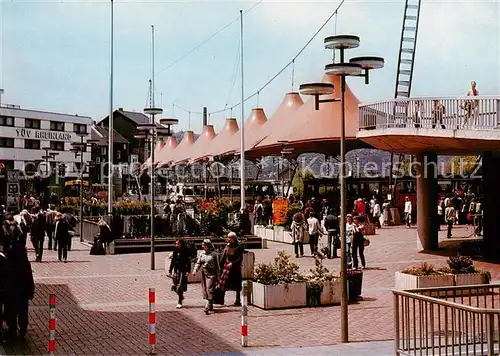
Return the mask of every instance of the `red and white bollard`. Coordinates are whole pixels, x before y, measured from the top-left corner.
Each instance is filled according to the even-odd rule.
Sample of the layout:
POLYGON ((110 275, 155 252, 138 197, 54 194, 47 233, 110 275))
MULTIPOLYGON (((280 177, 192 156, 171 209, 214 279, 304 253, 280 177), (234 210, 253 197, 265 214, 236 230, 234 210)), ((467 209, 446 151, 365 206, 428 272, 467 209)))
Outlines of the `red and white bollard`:
POLYGON ((248 309, 247 305, 248 301, 247 296, 248 292, 247 287, 248 289, 247 281, 243 281, 243 290, 242 303, 241 324, 241 346, 243 347, 247 347, 248 345, 248 309))
POLYGON ((155 350, 156 342, 156 321, 155 298, 155 289, 150 287, 149 292, 149 337, 150 351, 150 355, 154 355, 156 354, 155 350))
POLYGON ((56 321, 56 296, 52 293, 49 298, 49 310, 50 314, 49 325, 49 353, 50 355, 54 355, 55 349, 55 343, 56 321))

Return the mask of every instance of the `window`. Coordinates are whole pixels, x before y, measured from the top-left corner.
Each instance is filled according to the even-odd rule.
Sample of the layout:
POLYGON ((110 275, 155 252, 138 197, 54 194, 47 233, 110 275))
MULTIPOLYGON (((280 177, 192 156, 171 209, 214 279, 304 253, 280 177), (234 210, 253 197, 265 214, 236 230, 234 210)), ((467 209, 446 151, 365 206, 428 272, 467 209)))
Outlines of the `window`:
POLYGON ((107 155, 107 146, 101 146, 101 155, 107 155))
POLYGON ((65 127, 64 122, 52 121, 50 121, 50 130, 53 131, 64 131, 65 129, 65 127))
POLYGON ((121 151, 119 150, 116 151, 116 156, 117 160, 121 160, 121 151))
POLYGON ((73 123, 73 131, 76 133, 87 133, 87 125, 83 124, 79 124, 75 123, 74 125, 73 123))
POLYGON ((33 140, 25 139, 25 149, 30 149, 39 150, 40 148, 40 140, 33 140))
POLYGON ((12 138, 6 138, 0 137, 0 147, 9 148, 13 148, 14 146, 14 139, 12 138))
POLYGON ((34 119, 25 119, 25 128, 38 129, 41 127, 40 120, 34 119))
POLYGON ((51 150, 60 151, 64 151, 64 142, 54 141, 50 141, 50 146, 51 150))
POLYGON ((0 126, 14 126, 14 117, 2 116, 0 116, 0 126))

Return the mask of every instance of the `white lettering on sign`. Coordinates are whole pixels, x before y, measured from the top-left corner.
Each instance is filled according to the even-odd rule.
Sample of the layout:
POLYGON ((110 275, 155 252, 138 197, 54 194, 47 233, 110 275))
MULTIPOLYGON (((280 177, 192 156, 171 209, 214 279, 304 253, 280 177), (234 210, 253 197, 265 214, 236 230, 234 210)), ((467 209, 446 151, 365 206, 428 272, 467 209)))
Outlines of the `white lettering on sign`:
POLYGON ((17 137, 31 139, 45 140, 66 141, 72 141, 72 133, 63 132, 45 131, 40 130, 22 129, 16 129, 17 137))

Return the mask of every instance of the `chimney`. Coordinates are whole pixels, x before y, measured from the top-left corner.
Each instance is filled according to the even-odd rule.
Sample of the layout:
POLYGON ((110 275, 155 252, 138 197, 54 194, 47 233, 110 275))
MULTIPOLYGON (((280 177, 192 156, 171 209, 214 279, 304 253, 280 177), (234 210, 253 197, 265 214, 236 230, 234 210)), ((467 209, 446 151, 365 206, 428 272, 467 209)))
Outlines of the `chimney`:
POLYGON ((1 89, 0 87, 0 107, 2 103, 2 96, 4 93, 4 89, 1 89))
POLYGON ((203 127, 204 127, 208 124, 208 120, 207 107, 203 107, 203 127))
POLYGON ((118 107, 118 111, 123 111, 123 108, 120 107, 119 109, 118 107))

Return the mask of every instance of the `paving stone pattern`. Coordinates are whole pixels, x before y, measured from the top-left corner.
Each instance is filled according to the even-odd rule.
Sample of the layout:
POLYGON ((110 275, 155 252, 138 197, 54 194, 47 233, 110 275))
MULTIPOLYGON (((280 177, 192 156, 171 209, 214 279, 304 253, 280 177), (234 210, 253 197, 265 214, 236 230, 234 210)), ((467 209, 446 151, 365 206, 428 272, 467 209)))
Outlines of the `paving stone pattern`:
MULTIPOLYGON (((216 307, 215 314, 204 316, 200 285, 189 285, 183 309, 175 309, 176 295, 170 291, 171 283, 164 271, 166 253, 156 253, 156 271, 150 271, 150 254, 139 254, 108 256, 90 256, 88 247, 75 242, 67 264, 58 262, 55 251, 46 251, 42 263, 32 262, 36 285, 36 295, 31 304, 29 330, 26 343, 0 350, 0 354, 15 355, 36 355, 47 354, 49 313, 48 306, 49 294, 54 293, 57 298, 57 314, 56 355, 141 355, 149 352, 148 339, 148 288, 156 288, 157 312, 157 355, 303 355, 306 349, 308 355, 364 355, 363 346, 382 355, 390 354, 393 336, 392 292, 395 271, 425 260, 437 264, 444 263, 446 258, 438 254, 416 253, 416 228, 393 227, 378 230, 377 235, 371 237, 371 245, 365 250, 368 267, 363 276, 363 299, 349 308, 350 344, 336 346, 337 350, 327 348, 340 343, 340 306, 266 311, 253 307, 249 308, 249 348, 243 350, 240 344, 240 309, 230 306, 216 307), (362 342, 382 342, 378 348, 362 342)), ((292 253, 292 245, 269 243, 267 250, 256 250, 256 262, 271 261, 279 249, 292 253)), ((500 269, 497 265, 478 263, 479 267, 490 270, 494 279, 500 279, 500 269)), ((297 260, 302 270, 307 271, 314 266, 313 258, 305 257, 297 260)), ((339 271, 339 259, 326 261, 326 266, 339 271)), ((468 235, 468 229, 459 227, 455 235, 468 235)), ((230 291, 225 302, 232 304, 234 296, 230 291)), ((34 261, 34 252, 30 249, 30 260, 34 261)))

